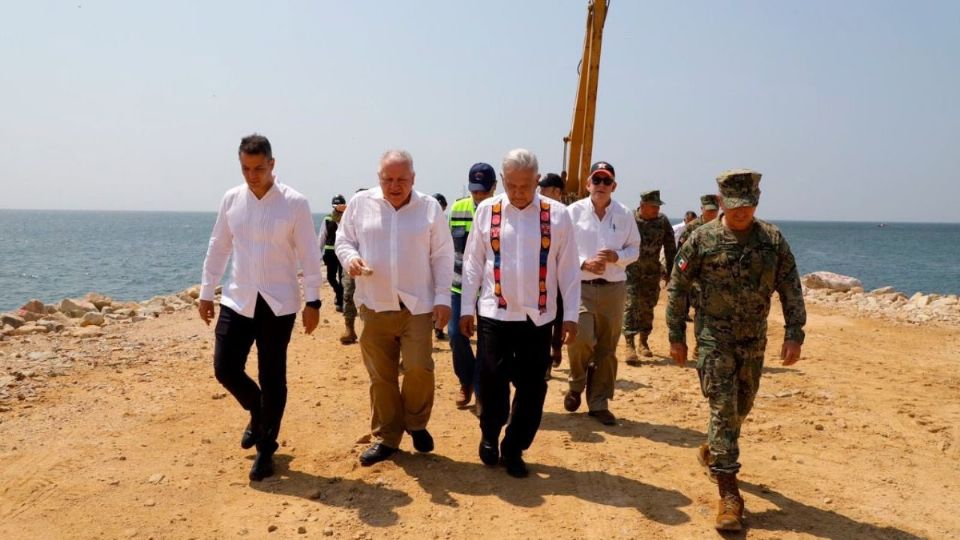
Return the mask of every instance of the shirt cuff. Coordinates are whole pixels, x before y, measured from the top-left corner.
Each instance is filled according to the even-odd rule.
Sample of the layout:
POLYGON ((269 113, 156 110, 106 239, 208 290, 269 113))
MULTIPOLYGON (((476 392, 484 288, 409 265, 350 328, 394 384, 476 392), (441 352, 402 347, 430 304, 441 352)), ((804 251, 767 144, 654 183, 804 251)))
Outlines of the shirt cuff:
POLYGON ((434 306, 443 305, 450 307, 451 305, 451 295, 449 291, 444 292, 435 294, 434 302, 434 306))
POLYGON ((311 287, 304 289, 305 302, 309 302, 320 299, 319 291, 318 289, 311 287))
POLYGON ((210 284, 201 285, 199 296, 199 300, 212 301, 215 299, 215 293, 216 285, 210 284))

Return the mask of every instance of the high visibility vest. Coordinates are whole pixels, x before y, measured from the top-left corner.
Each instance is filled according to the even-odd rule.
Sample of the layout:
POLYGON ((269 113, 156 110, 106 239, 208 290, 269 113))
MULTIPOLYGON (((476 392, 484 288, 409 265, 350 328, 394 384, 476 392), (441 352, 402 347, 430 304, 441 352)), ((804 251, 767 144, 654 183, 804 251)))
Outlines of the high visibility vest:
POLYGON ((467 197, 455 201, 450 211, 449 224, 453 241, 455 254, 454 265, 454 280, 450 291, 461 294, 463 257, 469 233, 471 231, 476 207, 472 197, 467 197))
POLYGON ((324 251, 334 251, 335 246, 336 234, 338 227, 338 223, 329 215, 327 215, 324 220, 324 224, 326 228, 325 242, 323 247, 324 251))

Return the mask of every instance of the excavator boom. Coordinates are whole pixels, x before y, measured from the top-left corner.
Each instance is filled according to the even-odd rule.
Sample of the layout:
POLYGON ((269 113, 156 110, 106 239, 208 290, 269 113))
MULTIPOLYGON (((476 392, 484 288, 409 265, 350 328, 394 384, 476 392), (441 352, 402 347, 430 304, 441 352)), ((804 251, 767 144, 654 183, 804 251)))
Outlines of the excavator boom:
POLYGON ((584 180, 587 176, 591 163, 602 38, 604 25, 610 0, 589 0, 587 20, 582 59, 579 68, 579 75, 577 95, 570 134, 564 138, 564 175, 566 196, 568 202, 585 196, 584 180))

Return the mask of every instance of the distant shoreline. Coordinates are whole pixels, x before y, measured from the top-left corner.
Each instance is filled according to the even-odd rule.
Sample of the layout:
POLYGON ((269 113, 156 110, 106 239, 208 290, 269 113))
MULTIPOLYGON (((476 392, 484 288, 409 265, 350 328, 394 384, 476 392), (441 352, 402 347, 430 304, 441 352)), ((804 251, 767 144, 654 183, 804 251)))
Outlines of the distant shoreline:
MULTIPOLYGON (((853 220, 813 220, 781 219, 763 215, 761 211, 758 217, 763 220, 778 223, 800 223, 805 224, 816 223, 820 224, 871 225, 935 225, 960 226, 960 221, 953 222, 931 221, 902 221, 880 220, 873 221, 853 220)), ((39 212, 62 213, 121 213, 125 214, 136 213, 163 214, 199 214, 216 215, 216 210, 127 210, 105 209, 22 209, 0 208, 0 212, 39 212)), ((313 214, 323 216, 330 212, 319 212, 314 210, 313 214)), ((686 210, 675 210, 680 213, 686 210)), ((674 219, 679 220, 680 216, 674 219)))

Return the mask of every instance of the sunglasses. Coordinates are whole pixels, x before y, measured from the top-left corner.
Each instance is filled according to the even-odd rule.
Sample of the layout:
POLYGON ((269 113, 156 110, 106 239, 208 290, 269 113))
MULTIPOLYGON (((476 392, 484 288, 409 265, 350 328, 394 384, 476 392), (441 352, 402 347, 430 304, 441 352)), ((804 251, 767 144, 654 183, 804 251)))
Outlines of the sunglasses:
POLYGON ((605 186, 610 186, 614 183, 614 179, 607 176, 603 176, 602 178, 598 176, 595 176, 591 178, 592 185, 600 185, 601 183, 605 186))

